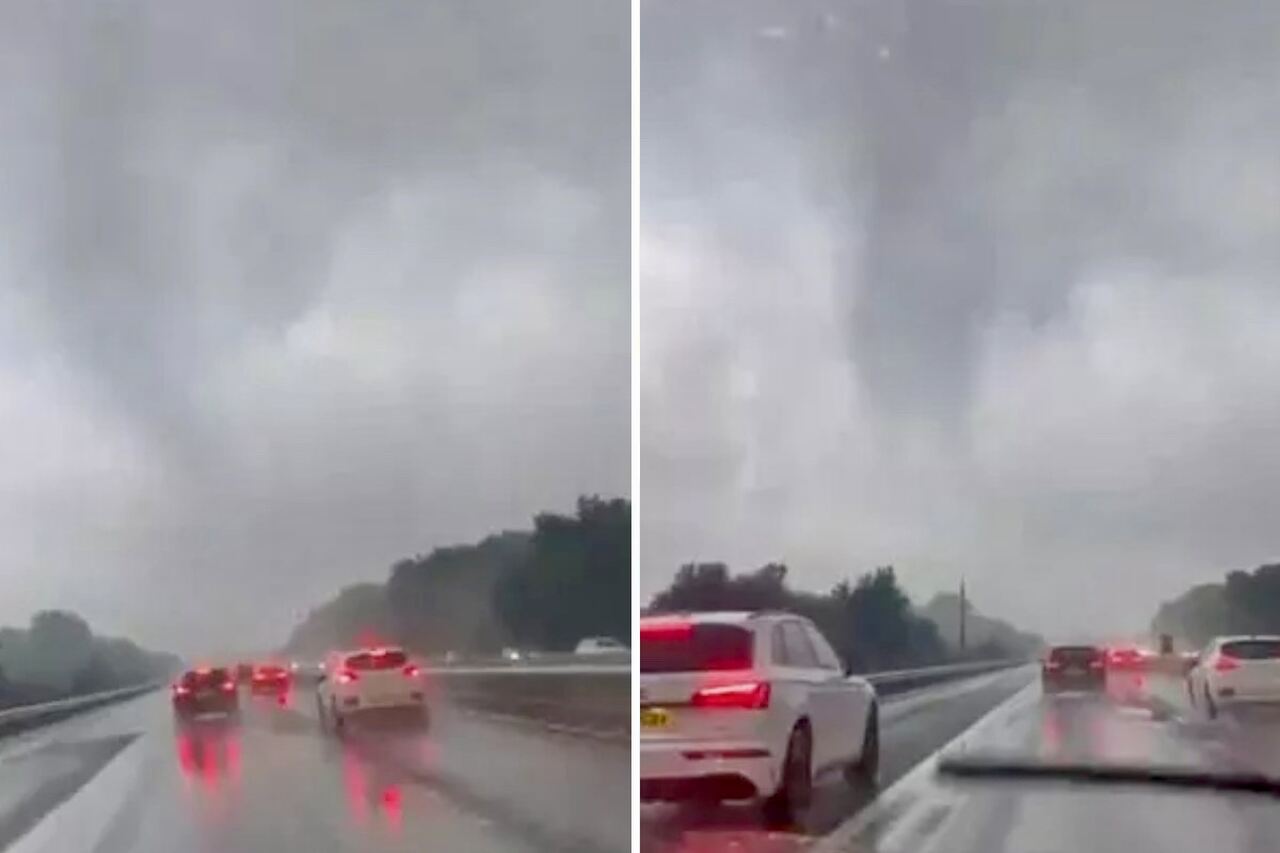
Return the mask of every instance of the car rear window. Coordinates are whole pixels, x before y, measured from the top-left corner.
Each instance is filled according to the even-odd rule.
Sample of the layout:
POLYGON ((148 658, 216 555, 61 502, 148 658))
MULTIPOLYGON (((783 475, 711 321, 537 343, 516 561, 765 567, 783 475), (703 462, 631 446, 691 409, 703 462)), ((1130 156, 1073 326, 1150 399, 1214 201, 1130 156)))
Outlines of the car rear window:
POLYGON ((345 666, 350 669, 361 671, 393 669, 403 667, 407 662, 407 657, 402 651, 394 650, 387 650, 374 652, 362 652, 346 657, 345 666))
POLYGON ((659 627, 641 628, 640 668, 642 673, 666 673, 720 671, 751 668, 753 661, 753 634, 741 626, 722 624, 701 624, 669 626, 664 624, 659 627))
POLYGON ((1235 641, 1224 643, 1220 651, 1225 655, 1244 660, 1259 660, 1280 659, 1280 640, 1248 640, 1246 641, 1235 641))
POLYGON ((1050 658, 1064 663, 1082 663, 1092 661, 1100 656, 1100 651, 1096 647, 1086 646, 1064 646, 1051 649, 1050 658))
POLYGON ((229 679, 229 672, 224 668, 212 668, 205 670, 190 671, 184 674, 183 679, 184 685, 196 689, 219 686, 229 679))

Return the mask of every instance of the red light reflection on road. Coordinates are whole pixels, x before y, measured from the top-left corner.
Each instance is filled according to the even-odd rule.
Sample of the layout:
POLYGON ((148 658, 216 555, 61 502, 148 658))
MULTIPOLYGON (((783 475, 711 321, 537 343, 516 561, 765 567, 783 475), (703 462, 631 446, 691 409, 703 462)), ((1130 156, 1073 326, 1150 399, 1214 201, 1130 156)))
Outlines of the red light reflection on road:
POLYGON ((398 831, 402 823, 402 793, 399 784, 384 778, 377 768, 368 764, 348 747, 343 751, 343 781, 349 807, 357 824, 362 826, 375 814, 393 831, 398 831))
POLYGON ((219 814, 226 804, 225 798, 239 785, 241 771, 241 752, 240 735, 237 730, 220 728, 206 729, 196 726, 180 727, 175 734, 175 750, 185 789, 188 794, 195 794, 199 800, 219 814))

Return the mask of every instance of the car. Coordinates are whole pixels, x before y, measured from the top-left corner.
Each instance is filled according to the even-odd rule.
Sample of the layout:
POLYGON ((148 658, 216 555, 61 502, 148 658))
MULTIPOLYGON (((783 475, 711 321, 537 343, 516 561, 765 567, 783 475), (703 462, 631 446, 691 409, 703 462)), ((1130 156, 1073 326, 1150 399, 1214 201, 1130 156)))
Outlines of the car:
POLYGON ((347 720, 356 715, 379 711, 408 711, 421 723, 426 724, 428 712, 420 668, 410 661, 405 651, 395 647, 377 647, 330 653, 326 660, 325 672, 317 687, 317 710, 322 725, 340 733, 344 730, 347 720))
POLYGON ((239 713, 239 699, 235 681, 227 667, 199 667, 183 673, 172 686, 172 704, 176 716, 185 720, 208 714, 217 714, 227 717, 236 717, 239 713))
POLYGON ((1093 645, 1060 645, 1051 648, 1042 663, 1042 691, 1047 695, 1068 691, 1104 691, 1106 686, 1106 675, 1103 650, 1093 645))
POLYGON ((283 693, 289 690, 291 683, 291 673, 285 666, 272 663, 264 663, 255 666, 251 677, 251 691, 255 693, 283 693))
POLYGON ((235 680, 241 684, 248 684, 251 682, 254 669, 253 663, 240 663, 236 665, 235 674, 235 680))
POLYGON ((514 662, 521 660, 523 656, 520 650, 510 647, 502 649, 501 655, 502 659, 507 661, 514 662))
POLYGON ((1207 645, 1187 675, 1188 696, 1193 706, 1202 707, 1208 717, 1215 718, 1224 706, 1261 703, 1280 703, 1280 636, 1254 635, 1215 638, 1207 645))
POLYGON ((829 770, 841 769, 852 785, 873 787, 879 764, 878 700, 873 686, 864 679, 850 675, 823 635, 808 619, 786 612, 719 612, 643 617, 640 621, 640 784, 642 801, 694 801, 753 800, 759 803, 769 824, 793 824, 807 810, 816 777, 829 770))
POLYGON ((1136 647, 1128 646, 1119 646, 1108 649, 1105 660, 1105 668, 1114 671, 1136 671, 1144 669, 1150 653, 1136 647))
POLYGON ((590 655, 625 654, 629 650, 621 642, 611 637, 590 637, 580 640, 575 649, 575 655, 590 655))

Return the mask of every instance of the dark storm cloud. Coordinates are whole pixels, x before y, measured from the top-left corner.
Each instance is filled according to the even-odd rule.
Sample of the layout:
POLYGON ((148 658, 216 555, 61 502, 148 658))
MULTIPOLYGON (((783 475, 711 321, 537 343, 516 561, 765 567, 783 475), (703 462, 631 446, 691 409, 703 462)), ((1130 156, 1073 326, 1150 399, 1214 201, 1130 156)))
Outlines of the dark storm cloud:
POLYGON ((880 562, 896 562, 923 593, 951 583, 964 571, 1013 616, 1065 631, 1096 605, 1099 625, 1141 627, 1161 596, 1225 568, 1275 556, 1261 472, 1277 471, 1277 449, 1264 436, 1280 405, 1264 378, 1276 365, 1279 168, 1272 142, 1280 128, 1280 53, 1274 45, 1280 10, 1254 4, 982 2, 771 2, 678 4, 647 0, 643 52, 644 430, 645 587, 657 588, 682 558, 724 556, 748 563, 787 558, 812 586, 880 562), (1122 573, 1136 579, 1133 587, 1095 603, 1080 593, 1122 573), (727 366, 691 369, 685 355, 714 344, 727 366), (714 432, 696 446, 669 440, 683 420, 714 432), (699 478, 691 458, 732 459, 699 478))
POLYGON ((305 3, 276 4, 62 3, 5 15, 0 93, 0 210, 8 240, 0 261, 8 342, 0 352, 12 408, 55 430, 46 448, 29 422, 16 446, 9 529, 12 579, 40 576, 4 618, 36 605, 80 606, 88 618, 186 647, 239 636, 256 643, 279 639, 297 613, 351 579, 380 576, 397 556, 520 523, 538 509, 569 505, 579 491, 627 491, 628 11, 622 3, 305 3), (175 603, 159 609, 143 593, 175 603))

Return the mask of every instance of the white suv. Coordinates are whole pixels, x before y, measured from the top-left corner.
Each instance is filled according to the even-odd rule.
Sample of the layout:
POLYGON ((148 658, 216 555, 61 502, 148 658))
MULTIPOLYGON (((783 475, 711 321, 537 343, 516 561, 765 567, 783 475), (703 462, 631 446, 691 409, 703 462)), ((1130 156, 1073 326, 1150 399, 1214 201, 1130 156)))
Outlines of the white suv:
POLYGON ((1216 717, 1221 706, 1242 703, 1280 703, 1280 636, 1216 637, 1204 650, 1187 676, 1188 695, 1193 705, 1201 704, 1209 717, 1216 717))
POLYGON ((810 801, 814 779, 827 770, 841 769, 852 784, 874 784, 879 758, 877 699, 873 687, 863 679, 847 675, 837 655, 811 621, 790 613, 732 613, 645 617, 640 620, 640 768, 642 800, 737 800, 763 798, 766 816, 771 822, 792 824, 810 801))
POLYGON ((410 662, 405 652, 400 648, 383 647, 330 653, 325 659, 325 672, 317 687, 317 704, 321 725, 340 731, 351 714, 380 709, 407 709, 415 711, 425 723, 427 712, 424 689, 419 667, 410 662))

